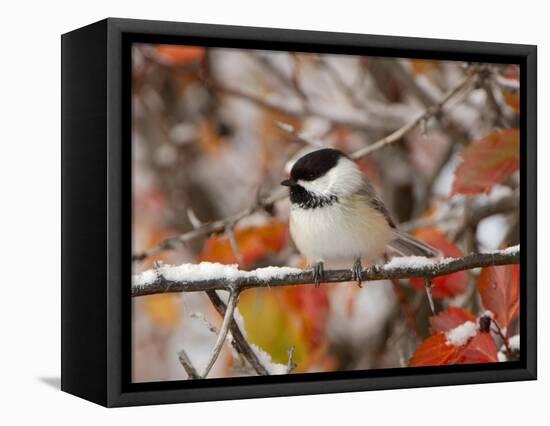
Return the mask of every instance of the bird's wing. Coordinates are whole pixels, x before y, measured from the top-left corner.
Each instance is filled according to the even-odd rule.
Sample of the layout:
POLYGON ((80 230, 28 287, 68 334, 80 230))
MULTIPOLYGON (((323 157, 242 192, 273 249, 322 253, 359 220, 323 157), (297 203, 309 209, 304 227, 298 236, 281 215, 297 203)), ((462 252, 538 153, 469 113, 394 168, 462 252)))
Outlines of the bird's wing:
POLYGON ((361 197, 374 209, 381 213, 385 218, 391 228, 396 228, 395 223, 390 213, 386 207, 384 203, 377 193, 368 179, 369 178, 364 177, 362 186, 359 190, 356 195, 361 197))

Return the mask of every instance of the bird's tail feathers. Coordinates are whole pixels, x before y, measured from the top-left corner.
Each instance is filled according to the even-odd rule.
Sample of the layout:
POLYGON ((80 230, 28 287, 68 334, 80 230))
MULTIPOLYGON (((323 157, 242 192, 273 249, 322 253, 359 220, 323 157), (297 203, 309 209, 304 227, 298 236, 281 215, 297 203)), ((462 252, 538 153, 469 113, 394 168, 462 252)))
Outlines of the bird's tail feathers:
POLYGON ((415 256, 436 257, 441 253, 437 249, 417 239, 406 232, 397 230, 395 238, 387 245, 392 249, 399 254, 403 256, 415 256))

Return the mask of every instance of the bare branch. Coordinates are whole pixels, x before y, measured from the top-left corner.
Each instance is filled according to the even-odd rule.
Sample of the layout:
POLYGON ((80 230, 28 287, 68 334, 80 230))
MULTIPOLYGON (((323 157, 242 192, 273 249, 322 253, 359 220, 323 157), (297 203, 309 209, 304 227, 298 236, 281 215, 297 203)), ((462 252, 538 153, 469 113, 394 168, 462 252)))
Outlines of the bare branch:
POLYGON ((231 248, 233 253, 239 264, 243 264, 243 257, 238 244, 235 234, 233 225, 229 225, 226 229, 226 234, 230 243, 231 248))
MULTIPOLYGON (((194 272, 200 272, 210 268, 211 264, 205 263, 198 265, 191 265, 187 264, 180 267, 165 267, 158 269, 150 270, 134 276, 131 295, 135 297, 168 292, 189 292, 222 290, 237 292, 252 288, 265 287, 280 287, 292 285, 314 284, 313 271, 305 271, 293 268, 284 269, 275 267, 263 268, 251 271, 240 271, 234 266, 224 264, 227 273, 214 277, 193 279, 190 275, 182 274, 182 279, 167 279, 165 275, 178 275, 178 268, 196 268, 194 272)), ((469 269, 509 264, 518 264, 520 260, 519 245, 512 248, 488 253, 474 253, 461 258, 449 258, 437 260, 422 258, 422 261, 406 263, 409 258, 399 258, 384 265, 377 265, 363 269, 361 276, 362 281, 401 279, 417 277, 430 280, 435 277, 469 269)), ((351 269, 324 271, 324 283, 349 282, 355 282, 351 269)))
POLYGON ((425 110, 424 112, 413 121, 407 124, 380 140, 364 148, 357 151, 351 155, 352 158, 357 159, 361 158, 385 146, 400 140, 403 136, 426 120, 438 114, 449 100, 453 98, 463 91, 474 82, 477 77, 477 72, 471 71, 467 77, 463 79, 460 83, 446 94, 441 100, 425 110))
MULTIPOLYGON (((256 354, 251 347, 235 319, 233 318, 230 323, 230 330, 232 338, 232 345, 237 352, 245 359, 246 359, 258 375, 269 375, 266 367, 261 363, 256 354)), ((206 292, 214 307, 221 316, 224 317, 227 309, 226 305, 214 290, 206 292)))
POLYGON ((198 372, 192 364, 187 354, 184 349, 181 349, 178 353, 178 357, 180 362, 188 375, 189 379, 198 379, 202 378, 198 372))
POLYGON ((203 372, 202 377, 206 378, 217 359, 220 353, 228 333, 230 326, 231 321, 233 321, 233 317, 235 309, 238 299, 239 293, 233 290, 230 295, 223 321, 222 325, 218 334, 218 336, 210 357, 203 372))
POLYGON ((313 140, 308 138, 301 134, 299 134, 293 126, 287 123, 276 121, 275 126, 284 132, 292 139, 297 142, 317 148, 322 148, 323 144, 318 141, 313 140))
POLYGON ((434 314, 435 316, 435 304, 433 298, 432 290, 434 283, 430 280, 427 279, 424 281, 426 293, 431 311, 433 316, 434 314))

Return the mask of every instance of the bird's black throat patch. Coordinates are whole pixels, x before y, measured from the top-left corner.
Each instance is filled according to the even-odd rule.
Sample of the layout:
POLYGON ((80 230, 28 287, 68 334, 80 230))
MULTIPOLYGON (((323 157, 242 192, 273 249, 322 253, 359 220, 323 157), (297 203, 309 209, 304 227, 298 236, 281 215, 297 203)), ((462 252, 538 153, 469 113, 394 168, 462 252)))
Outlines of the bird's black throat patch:
POLYGON ((290 189, 290 199, 291 203, 298 206, 303 209, 312 209, 319 208, 332 205, 338 201, 338 197, 333 194, 325 196, 317 195, 309 191, 299 185, 293 185, 290 189))

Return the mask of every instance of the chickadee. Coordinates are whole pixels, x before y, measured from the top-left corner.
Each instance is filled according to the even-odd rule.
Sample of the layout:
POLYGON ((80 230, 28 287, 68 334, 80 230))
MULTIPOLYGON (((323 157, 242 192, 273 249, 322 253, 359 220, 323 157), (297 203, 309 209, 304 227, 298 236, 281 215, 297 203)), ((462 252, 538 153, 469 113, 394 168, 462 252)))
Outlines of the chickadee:
POLYGON ((397 228, 382 200, 377 195, 367 177, 363 175, 356 163, 339 150, 333 149, 322 149, 310 153, 298 159, 291 169, 290 178, 280 183, 289 187, 291 207, 290 214, 290 233, 298 249, 313 267, 315 286, 319 285, 323 278, 323 262, 327 260, 346 259, 355 259, 352 269, 354 279, 361 287, 362 258, 370 263, 383 254, 387 246, 399 254, 405 256, 414 255, 432 257, 439 253, 434 248, 397 228))

